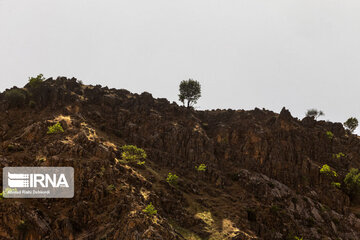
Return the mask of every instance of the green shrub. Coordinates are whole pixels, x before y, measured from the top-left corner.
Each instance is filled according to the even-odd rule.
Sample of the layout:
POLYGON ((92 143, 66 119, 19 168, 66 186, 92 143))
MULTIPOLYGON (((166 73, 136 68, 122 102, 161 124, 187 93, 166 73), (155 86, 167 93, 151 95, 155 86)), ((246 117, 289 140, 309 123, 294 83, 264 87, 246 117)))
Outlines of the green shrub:
POLYGON ((341 187, 341 183, 337 182, 332 182, 331 185, 335 187, 340 189, 341 187))
POLYGON ((294 239, 297 240, 303 240, 303 237, 299 237, 295 236, 294 239))
POLYGON ((36 88, 40 86, 43 82, 46 79, 43 76, 43 74, 40 74, 35 77, 29 77, 29 82, 28 86, 31 88, 36 88))
POLYGON ((167 182, 171 185, 177 185, 178 176, 176 174, 168 173, 168 175, 166 179, 167 182))
POLYGON ((64 131, 60 123, 59 122, 53 125, 48 127, 47 135, 48 134, 55 134, 64 132, 64 131))
POLYGON ((334 135, 331 131, 327 131, 326 134, 329 139, 333 139, 334 135))
POLYGON ((107 191, 110 192, 114 191, 116 188, 113 184, 111 184, 107 186, 107 191))
POLYGON ((320 170, 320 173, 323 174, 324 174, 331 177, 337 177, 337 173, 335 171, 331 170, 330 166, 326 164, 325 165, 324 164, 320 170))
POLYGON ((141 165, 145 164, 145 161, 140 161, 147 158, 147 155, 145 151, 141 148, 139 148, 133 145, 125 145, 121 147, 122 151, 122 160, 125 162, 135 162, 139 165, 141 165))
POLYGON ((333 154, 333 158, 339 159, 346 156, 345 155, 345 154, 341 152, 340 152, 336 154, 333 154))
POLYGON ((206 165, 204 164, 200 164, 199 166, 195 166, 195 169, 198 171, 206 171, 206 165))
POLYGON ((351 168, 349 173, 346 176, 344 180, 345 185, 348 192, 350 196, 354 197, 354 196, 359 194, 360 192, 360 173, 359 169, 351 168))
POLYGON ((24 91, 20 89, 17 88, 13 88, 13 89, 6 91, 4 96, 7 101, 9 102, 11 108, 12 107, 20 107, 24 105, 26 99, 26 95, 24 91))
POLYGON ((0 195, 0 200, 4 199, 3 194, 3 192, 1 192, 0 195))
POLYGON ((147 205, 145 209, 142 210, 142 211, 151 217, 156 214, 157 214, 157 210, 155 208, 152 204, 153 203, 151 203, 147 205))

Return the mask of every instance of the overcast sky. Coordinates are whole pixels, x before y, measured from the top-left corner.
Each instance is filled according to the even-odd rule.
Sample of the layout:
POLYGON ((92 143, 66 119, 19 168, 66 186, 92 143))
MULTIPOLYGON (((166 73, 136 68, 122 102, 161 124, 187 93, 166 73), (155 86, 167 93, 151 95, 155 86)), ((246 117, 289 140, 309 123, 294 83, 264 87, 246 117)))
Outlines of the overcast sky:
POLYGON ((233 108, 240 109, 266 108, 278 112, 285 105, 295 117, 302 118, 307 109, 314 107, 324 111, 326 116, 321 119, 342 122, 351 116, 360 117, 359 97, 360 73, 360 0, 354 0, 157 0, 15 0, 0 0, 0 91, 15 85, 21 87, 26 84, 28 77, 42 73, 47 77, 67 76, 81 79, 86 84, 100 84, 104 86, 127 89, 137 93, 148 91, 156 97, 164 97, 177 102, 178 86, 181 80, 192 78, 201 82, 203 95, 198 104, 199 109, 233 108))

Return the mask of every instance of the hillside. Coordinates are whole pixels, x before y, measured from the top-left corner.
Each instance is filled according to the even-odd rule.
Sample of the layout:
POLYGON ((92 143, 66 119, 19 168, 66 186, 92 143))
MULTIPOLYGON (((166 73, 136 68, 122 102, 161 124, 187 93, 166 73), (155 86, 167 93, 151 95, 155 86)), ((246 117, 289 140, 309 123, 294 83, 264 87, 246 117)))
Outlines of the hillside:
POLYGON ((230 110, 197 111, 181 107, 164 99, 154 99, 150 93, 133 94, 128 91, 83 85, 76 80, 60 77, 55 80, 49 79, 35 88, 28 85, 21 89, 24 99, 15 103, 6 100, 6 92, 0 94, 0 167, 13 166, 72 166, 75 170, 75 197, 70 199, 0 199, 0 239, 122 239, 127 240, 150 239, 227 239, 238 240, 262 239, 266 240, 283 239, 360 239, 360 201, 345 194, 343 185, 339 188, 332 185, 334 181, 341 183, 351 167, 360 168, 360 138, 344 130, 342 124, 315 120, 311 118, 295 119, 285 107, 279 114, 270 111, 257 109, 251 111, 230 110), (148 156, 143 165, 126 163, 121 160, 122 145, 135 145, 145 150, 148 156), (338 173, 335 179, 320 173, 320 169, 326 163, 338 173), (60 134, 47 134, 48 127, 58 122, 62 124, 64 131, 60 134), (158 212, 153 218, 142 211, 151 202, 158 212), (178 183, 171 185, 165 180, 169 172, 179 176, 178 183), (206 164, 206 171, 196 171, 195 166, 206 164), (327 132, 331 132, 334 137, 328 137, 327 132), (337 157, 338 152, 345 155, 337 157))

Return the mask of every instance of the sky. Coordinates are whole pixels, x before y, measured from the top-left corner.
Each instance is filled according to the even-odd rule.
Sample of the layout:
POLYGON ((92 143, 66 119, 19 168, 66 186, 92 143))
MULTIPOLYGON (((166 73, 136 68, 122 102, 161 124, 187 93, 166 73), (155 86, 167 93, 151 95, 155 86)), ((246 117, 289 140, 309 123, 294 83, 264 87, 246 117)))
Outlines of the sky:
POLYGON ((80 79, 86 84, 99 84, 113 88, 124 88, 136 93, 149 92, 155 96, 178 102, 178 88, 180 81, 191 78, 199 81, 202 86, 202 96, 197 105, 197 109, 245 109, 264 108, 278 112, 285 106, 296 117, 303 118, 307 109, 316 108, 325 112, 325 116, 318 119, 342 122, 352 116, 360 118, 360 102, 357 98, 360 85, 360 0, 354 0, 156 0, 0 0, 0 92, 15 85, 21 87, 27 83, 28 77, 43 73, 45 77, 65 76, 80 79))

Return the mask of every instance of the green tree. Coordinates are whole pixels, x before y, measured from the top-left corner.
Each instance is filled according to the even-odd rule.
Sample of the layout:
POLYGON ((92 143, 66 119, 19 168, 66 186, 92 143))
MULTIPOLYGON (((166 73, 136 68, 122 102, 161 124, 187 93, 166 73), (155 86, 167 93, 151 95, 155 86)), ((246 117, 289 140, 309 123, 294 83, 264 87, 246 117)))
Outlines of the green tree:
POLYGON ((121 147, 122 151, 122 158, 123 162, 137 162, 138 165, 142 165, 146 162, 140 160, 143 160, 147 158, 146 152, 141 148, 139 148, 133 145, 125 145, 121 147))
POLYGON ((6 91, 4 96, 5 98, 9 103, 10 107, 19 107, 23 106, 26 100, 26 94, 24 90, 14 87, 13 89, 6 91))
POLYGON ((143 212, 150 216, 151 217, 156 214, 157 214, 157 210, 155 208, 152 203, 151 203, 147 205, 145 209, 143 209, 143 212))
POLYGON ((168 173, 168 175, 166 179, 167 182, 171 185, 177 185, 178 176, 176 174, 168 173))
POLYGON ((43 76, 43 74, 39 74, 35 77, 29 77, 29 81, 28 86, 32 88, 36 88, 40 86, 45 79, 43 76))
POLYGON ((309 109, 306 114, 306 117, 312 117, 316 119, 321 116, 324 116, 325 115, 323 111, 315 109, 309 109))
POLYGON ((352 197, 356 196, 356 195, 360 194, 360 173, 359 169, 351 168, 349 172, 346 176, 344 180, 345 185, 349 195, 352 197))
POLYGON ((330 166, 326 164, 325 165, 324 164, 320 170, 320 173, 323 174, 324 174, 331 177, 337 177, 337 173, 335 171, 331 170, 330 166))
POLYGON ((187 80, 184 80, 180 82, 179 88, 180 94, 177 96, 179 96, 179 100, 185 105, 185 99, 187 102, 187 107, 190 107, 197 103, 197 101, 201 96, 201 86, 199 82, 195 80, 191 79, 187 80))
POLYGON ((350 117, 345 123, 344 121, 344 126, 349 130, 352 132, 354 132, 354 131, 358 126, 358 120, 354 117, 350 117))

